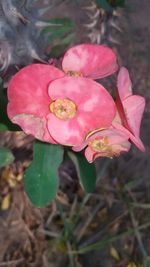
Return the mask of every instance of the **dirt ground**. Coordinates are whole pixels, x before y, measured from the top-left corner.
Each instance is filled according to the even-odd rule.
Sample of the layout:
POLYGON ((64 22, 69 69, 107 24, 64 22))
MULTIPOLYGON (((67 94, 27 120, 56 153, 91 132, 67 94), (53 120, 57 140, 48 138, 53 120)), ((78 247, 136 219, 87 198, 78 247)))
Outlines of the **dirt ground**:
MULTIPOLYGON (((85 194, 78 184, 76 174, 73 167, 69 161, 61 168, 60 172, 61 182, 61 189, 57 197, 58 204, 62 205, 64 214, 69 223, 81 207, 82 200, 86 201, 79 214, 80 219, 74 226, 73 234, 70 238, 68 243, 64 245, 63 235, 65 227, 59 210, 55 202, 42 209, 38 209, 33 207, 28 200, 23 190, 23 185, 22 178, 24 170, 29 163, 32 156, 32 137, 30 140, 23 134, 17 134, 1 133, 0 146, 6 145, 12 149, 15 155, 16 160, 14 165, 2 170, 0 180, 1 196, 0 200, 2 201, 5 195, 10 195, 10 204, 8 209, 4 210, 0 210, 0 266, 23 267, 126 267, 146 267, 150 266, 145 260, 150 256, 150 225, 146 225, 150 222, 150 212, 149 208, 150 194, 150 126, 149 122, 150 118, 150 42, 150 21, 149 17, 150 11, 150 4, 149 0, 127 0, 123 13, 121 26, 122 30, 117 37, 119 40, 120 45, 116 44, 115 46, 119 55, 121 65, 125 66, 129 69, 133 83, 133 89, 135 94, 139 94, 146 97, 146 107, 142 123, 141 136, 146 148, 146 153, 141 153, 134 146, 129 153, 113 160, 97 160, 99 175, 101 179, 93 195, 87 199, 85 194), (98 249, 75 257, 71 256, 68 252, 75 250, 75 239, 81 249, 86 245, 107 239, 106 245, 102 244, 98 249), (131 209, 130 202, 134 202, 135 207, 137 203, 146 204, 145 208, 139 206, 134 210, 131 209), (132 228, 134 230, 125 238, 119 237, 120 233, 124 232, 132 228), (111 235, 118 237, 114 244, 108 237, 111 235), (14 179, 17 181, 14 185, 9 181, 14 179), (145 230, 140 231, 138 227, 145 230), (91 221, 87 219, 90 216, 91 221)), ((76 22, 77 42, 83 42, 85 38, 83 25, 87 19, 82 9, 75 13, 76 4, 71 1, 60 5, 50 16, 71 16, 76 22)), ((85 1, 80 1, 81 5, 85 3, 85 1)))

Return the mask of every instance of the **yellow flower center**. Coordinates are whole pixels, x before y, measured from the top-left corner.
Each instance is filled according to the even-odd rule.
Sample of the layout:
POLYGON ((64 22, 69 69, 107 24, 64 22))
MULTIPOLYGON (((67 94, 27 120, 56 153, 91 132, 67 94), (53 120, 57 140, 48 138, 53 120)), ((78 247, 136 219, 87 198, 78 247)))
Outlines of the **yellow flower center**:
POLYGON ((94 152, 105 152, 110 151, 110 147, 108 146, 109 142, 109 141, 108 137, 104 137, 101 139, 95 139, 89 142, 89 146, 91 147, 94 152))
POLYGON ((83 77, 82 73, 75 71, 67 71, 66 74, 70 76, 79 77, 83 77))
POLYGON ((58 99, 54 101, 50 104, 50 111, 58 118, 62 120, 65 120, 70 119, 74 117, 75 117, 77 111, 76 104, 72 101, 66 98, 62 99, 58 99))

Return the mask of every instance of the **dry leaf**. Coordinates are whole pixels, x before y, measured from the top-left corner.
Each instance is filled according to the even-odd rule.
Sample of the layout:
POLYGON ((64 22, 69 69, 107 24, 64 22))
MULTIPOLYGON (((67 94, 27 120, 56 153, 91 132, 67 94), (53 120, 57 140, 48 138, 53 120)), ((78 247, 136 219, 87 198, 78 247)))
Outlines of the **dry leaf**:
POLYGON ((118 261, 120 260, 120 258, 119 254, 115 248, 113 247, 110 248, 110 253, 113 258, 118 261))
POLYGON ((1 210, 6 210, 10 207, 10 203, 11 197, 10 199, 10 194, 7 194, 3 199, 1 205, 1 210))

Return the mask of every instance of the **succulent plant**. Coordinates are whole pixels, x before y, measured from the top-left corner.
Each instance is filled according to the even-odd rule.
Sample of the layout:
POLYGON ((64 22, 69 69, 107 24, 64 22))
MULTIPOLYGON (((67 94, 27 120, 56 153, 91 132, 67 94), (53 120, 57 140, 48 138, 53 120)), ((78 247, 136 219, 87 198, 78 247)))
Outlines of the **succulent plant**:
POLYGON ((120 11, 119 12, 117 7, 113 7, 105 0, 90 0, 90 2, 88 6, 84 6, 83 8, 85 11, 88 18, 88 22, 84 25, 86 29, 86 35, 87 37, 92 43, 105 44, 112 46, 120 44, 118 38, 118 33, 122 32, 121 25, 121 19, 120 19, 122 15, 120 11))
POLYGON ((43 27, 52 25, 48 22, 40 20, 40 17, 52 6, 48 6, 41 9, 36 8, 36 4, 37 0, 1 0, 0 3, 0 73, 2 77, 6 75, 13 70, 13 73, 22 66, 27 65, 31 63, 36 60, 43 62, 46 60, 46 48, 48 44, 46 36, 42 32, 43 27))

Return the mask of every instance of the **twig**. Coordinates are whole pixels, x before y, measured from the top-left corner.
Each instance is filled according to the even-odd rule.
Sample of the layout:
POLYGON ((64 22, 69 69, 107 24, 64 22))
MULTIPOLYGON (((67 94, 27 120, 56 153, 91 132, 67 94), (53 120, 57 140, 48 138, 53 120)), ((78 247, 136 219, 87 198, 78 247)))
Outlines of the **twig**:
MULTIPOLYGON (((117 235, 114 235, 108 238, 104 239, 103 239, 100 241, 93 244, 89 244, 88 246, 83 246, 83 244, 80 246, 78 251, 72 251, 73 254, 83 254, 88 252, 94 250, 98 249, 103 248, 109 244, 109 245, 114 242, 130 235, 134 233, 134 229, 133 228, 129 228, 126 232, 121 233, 116 236, 117 235)), ((150 222, 139 226, 135 229, 140 231, 145 229, 149 227, 150 227, 150 222)))
POLYGON ((135 235, 137 240, 139 244, 139 246, 142 252, 144 258, 148 257, 147 256, 147 254, 144 247, 141 237, 140 233, 137 227, 137 225, 138 227, 137 222, 134 216, 134 214, 130 209, 130 215, 134 230, 135 235))
MULTIPOLYGON (((143 267, 147 267, 147 253, 143 244, 142 238, 141 237, 140 232, 138 228, 138 224, 134 215, 132 208, 130 207, 133 207, 128 204, 130 203, 127 203, 129 210, 130 215, 134 230, 134 233, 136 238, 139 245, 139 247, 143 255, 143 259, 144 265, 143 267)), ((133 201, 133 203, 137 204, 135 203, 137 203, 136 200, 135 196, 134 196, 132 191, 130 190, 128 190, 128 192, 130 195, 133 201)))
MULTIPOLYGON (((94 194, 89 193, 88 194, 87 193, 83 199, 82 203, 81 203, 77 214, 75 220, 75 225, 78 221, 80 216, 80 213, 83 209, 86 204, 93 195, 94 194)), ((107 169, 107 168, 110 164, 110 160, 106 159, 104 165, 103 163, 103 167, 101 169, 101 171, 100 171, 96 181, 96 185, 98 185, 101 179, 104 175, 107 169)))
POLYGON ((74 265, 75 261, 75 255, 73 255, 71 246, 70 242, 67 242, 67 247, 68 255, 70 263, 70 267, 74 267, 75 263, 74 265))
POLYGON ((123 217, 127 215, 128 213, 128 211, 125 211, 124 213, 120 215, 112 221, 105 226, 106 227, 102 229, 90 238, 83 243, 82 242, 82 247, 84 247, 88 246, 97 240, 99 236, 101 236, 104 231, 108 229, 119 220, 123 217))
POLYGON ((10 266, 14 264, 18 264, 24 261, 24 258, 21 258, 17 260, 8 261, 4 262, 0 262, 0 266, 3 267, 1 266, 6 266, 10 265, 10 266))
POLYGON ((53 219, 57 214, 57 209, 56 204, 57 203, 53 202, 51 208, 52 206, 52 210, 50 215, 47 220, 46 225, 46 226, 50 225, 53 219))
POLYGON ((142 203, 133 202, 129 203, 132 207, 137 208, 150 209, 150 204, 146 203, 142 203))
POLYGON ((39 229, 36 231, 47 236, 55 238, 59 238, 60 236, 60 234, 55 232, 50 231, 43 229, 39 229))
POLYGON ((75 196, 74 199, 73 204, 72 204, 69 216, 70 220, 72 219, 75 213, 76 208, 77 204, 77 196, 75 196))
POLYGON ((104 207, 104 205, 100 202, 93 211, 90 215, 86 221, 84 225, 81 229, 81 230, 78 235, 77 241, 79 242, 83 236, 88 226, 89 226, 93 219, 96 215, 99 210, 99 209, 104 207))

